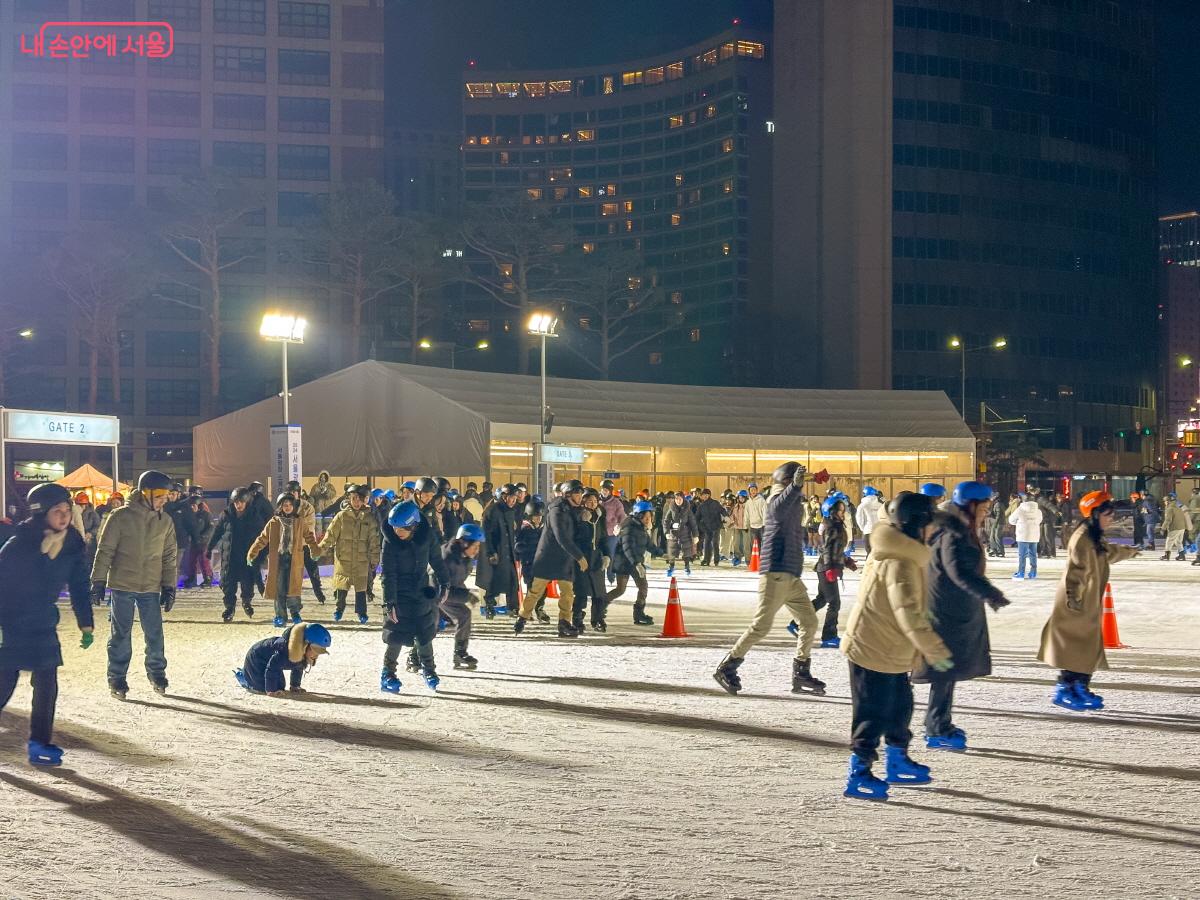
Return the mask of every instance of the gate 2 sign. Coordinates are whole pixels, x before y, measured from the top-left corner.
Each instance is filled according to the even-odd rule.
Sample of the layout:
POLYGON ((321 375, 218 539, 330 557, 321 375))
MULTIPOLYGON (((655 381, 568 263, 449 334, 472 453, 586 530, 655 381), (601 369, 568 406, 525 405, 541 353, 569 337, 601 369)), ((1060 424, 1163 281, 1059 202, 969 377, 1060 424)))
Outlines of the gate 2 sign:
POLYGON ((113 417, 5 410, 4 439, 8 441, 36 443, 102 445, 115 445, 119 443, 119 420, 113 417))

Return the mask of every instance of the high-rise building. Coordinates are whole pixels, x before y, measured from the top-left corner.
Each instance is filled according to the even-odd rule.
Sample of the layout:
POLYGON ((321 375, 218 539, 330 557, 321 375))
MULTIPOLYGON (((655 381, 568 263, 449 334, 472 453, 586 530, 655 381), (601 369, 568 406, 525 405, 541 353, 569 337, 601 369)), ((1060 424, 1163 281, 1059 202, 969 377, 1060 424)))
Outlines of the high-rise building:
MULTIPOLYGON (((297 225, 315 212, 315 200, 343 180, 384 179, 382 0, 295 1, 291 0, 15 0, 0 8, 0 243, 35 255, 78 227, 120 219, 133 207, 151 205, 184 175, 213 167, 238 175, 266 196, 265 208, 243 219, 241 235, 252 256, 223 274, 221 410, 239 407, 278 390, 278 356, 256 336, 261 314, 269 303, 297 304, 314 318, 310 342, 293 355, 296 380, 347 364, 339 329, 342 317, 322 292, 297 276, 281 259, 297 225), (63 57, 25 53, 42 24, 49 21, 115 22, 164 21, 174 28, 174 52, 164 58, 86 48, 63 57)), ((122 416, 125 469, 151 464, 182 472, 190 470, 191 426, 202 418, 204 329, 197 309, 151 298, 123 321, 120 403, 113 402, 111 378, 101 377, 98 411, 122 416)), ((75 322, 50 322, 24 350, 40 363, 26 374, 8 380, 6 404, 81 411, 86 405, 88 373, 75 322)), ((193 296, 198 288, 163 281, 159 292, 193 296)), ((185 283, 195 276, 182 267, 177 278, 185 283)))
POLYGON ((1159 255, 1158 354, 1165 444, 1181 439, 1183 430, 1195 430, 1200 422, 1200 213, 1193 211, 1160 218, 1159 255))
MULTIPOLYGON (((607 66, 562 70, 485 71, 472 68, 464 73, 463 174, 465 201, 482 202, 504 191, 550 207, 555 216, 571 223, 585 252, 612 242, 640 250, 667 300, 656 314, 676 327, 622 360, 615 374, 665 382, 724 383, 750 380, 745 348, 751 308, 765 302, 770 290, 771 86, 770 53, 766 36, 736 27, 703 43, 656 56, 607 66)), ((494 308, 494 317, 504 319, 504 309, 494 308)))

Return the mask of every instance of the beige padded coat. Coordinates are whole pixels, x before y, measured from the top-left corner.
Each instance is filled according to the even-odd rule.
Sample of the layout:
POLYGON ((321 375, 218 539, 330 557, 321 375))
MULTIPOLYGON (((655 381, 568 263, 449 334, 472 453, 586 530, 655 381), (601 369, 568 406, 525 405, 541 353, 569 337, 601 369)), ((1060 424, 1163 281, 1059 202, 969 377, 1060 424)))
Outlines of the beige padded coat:
POLYGON ((374 511, 365 507, 358 510, 347 507, 334 518, 320 544, 322 552, 333 552, 334 563, 333 590, 347 590, 367 591, 370 580, 380 561, 382 538, 378 519, 374 511))

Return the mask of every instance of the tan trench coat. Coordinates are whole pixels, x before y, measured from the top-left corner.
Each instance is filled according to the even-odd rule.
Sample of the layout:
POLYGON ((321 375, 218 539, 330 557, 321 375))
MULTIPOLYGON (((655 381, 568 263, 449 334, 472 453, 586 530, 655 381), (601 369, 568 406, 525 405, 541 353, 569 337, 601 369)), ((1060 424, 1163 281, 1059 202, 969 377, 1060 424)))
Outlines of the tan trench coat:
POLYGON ((1111 544, 1102 539, 1101 544, 1108 552, 1100 552, 1092 540, 1084 522, 1073 532, 1068 545, 1068 564, 1058 586, 1051 615, 1043 630, 1038 659, 1058 669, 1087 674, 1108 668, 1101 631, 1104 589, 1109 580, 1110 565, 1137 555, 1138 551, 1133 547, 1111 544))
MULTIPOLYGON (((279 516, 275 516, 268 522, 263 531, 254 542, 247 554, 247 561, 251 564, 265 546, 268 550, 268 569, 263 596, 272 601, 277 597, 277 579, 279 571, 280 539, 283 526, 279 516)), ((294 519, 292 530, 292 559, 286 597, 297 597, 301 595, 305 571, 303 554, 305 545, 309 546, 315 557, 320 553, 312 528, 311 520, 294 519)))

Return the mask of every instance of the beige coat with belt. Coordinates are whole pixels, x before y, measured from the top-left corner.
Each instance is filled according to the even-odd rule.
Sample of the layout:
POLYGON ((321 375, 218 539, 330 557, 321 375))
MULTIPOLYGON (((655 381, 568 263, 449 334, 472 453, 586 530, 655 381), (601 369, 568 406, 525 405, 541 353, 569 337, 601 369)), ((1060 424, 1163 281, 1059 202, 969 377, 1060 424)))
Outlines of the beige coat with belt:
MULTIPOLYGON (((277 597, 277 581, 280 565, 280 542, 283 525, 279 516, 274 516, 267 524, 247 553, 247 562, 251 564, 265 546, 268 550, 268 569, 263 596, 272 601, 277 597)), ((311 520, 293 519, 291 553, 292 557, 286 594, 287 597, 300 597, 305 571, 303 555, 305 544, 309 546, 315 558, 320 553, 312 528, 311 520)))
POLYGON ((922 542, 910 538, 889 522, 876 526, 872 533, 872 552, 865 565, 858 599, 850 615, 840 649, 853 663, 873 671, 896 674, 911 671, 916 661, 922 658, 931 663, 950 658, 950 652, 932 627, 927 606, 927 569, 932 551, 922 542))
POLYGON ((1109 579, 1110 565, 1137 555, 1138 551, 1132 547, 1110 544, 1101 538, 1100 548, 1092 541, 1085 522, 1075 530, 1068 544, 1068 564, 1059 583, 1051 615, 1043 630, 1038 659, 1058 669, 1087 674, 1108 668, 1102 639, 1103 594, 1109 579))

